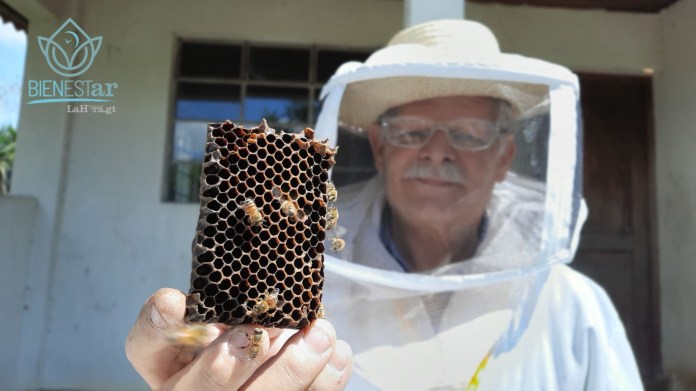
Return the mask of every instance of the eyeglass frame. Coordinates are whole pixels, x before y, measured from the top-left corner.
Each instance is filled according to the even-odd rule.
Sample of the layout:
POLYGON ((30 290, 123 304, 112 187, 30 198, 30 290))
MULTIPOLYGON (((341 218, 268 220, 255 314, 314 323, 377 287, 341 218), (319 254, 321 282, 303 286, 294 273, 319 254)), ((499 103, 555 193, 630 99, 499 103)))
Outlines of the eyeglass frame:
MULTIPOLYGON (((501 110, 495 121, 489 121, 484 119, 470 118, 466 118, 469 120, 479 122, 479 121, 492 123, 494 135, 486 144, 478 147, 471 148, 458 146, 453 142, 451 134, 451 128, 447 125, 454 121, 444 122, 434 122, 430 124, 428 129, 429 133, 425 140, 420 144, 411 145, 399 144, 394 141, 390 135, 388 127, 388 121, 399 117, 398 114, 392 113, 389 110, 379 117, 377 123, 384 138, 391 144, 400 148, 410 148, 414 149, 423 147, 427 144, 438 129, 444 132, 451 146, 456 149, 475 152, 485 150, 491 147, 500 136, 511 134, 510 127, 505 125, 510 123, 510 117, 507 109, 507 105, 500 105, 501 110)), ((408 117, 428 119, 422 117, 412 116, 407 116, 408 117)))

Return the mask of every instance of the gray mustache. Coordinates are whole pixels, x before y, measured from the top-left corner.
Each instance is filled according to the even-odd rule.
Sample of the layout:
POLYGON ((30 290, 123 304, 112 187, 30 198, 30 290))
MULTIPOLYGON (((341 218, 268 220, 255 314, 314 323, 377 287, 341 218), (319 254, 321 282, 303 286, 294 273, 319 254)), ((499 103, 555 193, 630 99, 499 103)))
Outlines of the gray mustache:
POLYGON ((417 163, 408 168, 408 169, 404 175, 405 178, 413 178, 432 179, 443 180, 461 185, 465 184, 464 176, 456 165, 449 163, 445 163, 438 165, 434 165, 423 163, 417 163))

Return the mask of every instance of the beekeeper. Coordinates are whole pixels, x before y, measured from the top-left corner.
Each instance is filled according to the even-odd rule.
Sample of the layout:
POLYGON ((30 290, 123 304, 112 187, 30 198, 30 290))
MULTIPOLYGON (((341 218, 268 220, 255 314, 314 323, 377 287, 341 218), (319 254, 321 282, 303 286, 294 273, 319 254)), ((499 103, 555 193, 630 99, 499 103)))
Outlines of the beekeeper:
POLYGON ((211 344, 194 356, 168 346, 162 337, 183 324, 185 301, 183 292, 160 289, 145 305, 126 343, 129 360, 151 387, 158 389, 260 389, 451 390, 642 390, 635 360, 618 316, 606 293, 595 283, 564 265, 572 260, 586 213, 581 193, 579 89, 576 76, 562 66, 500 52, 494 34, 476 22, 441 19, 405 29, 363 63, 345 63, 323 89, 324 105, 317 124, 317 134, 341 145, 332 179, 338 184, 351 184, 338 189, 339 226, 328 233, 327 248, 343 240, 345 248, 327 254, 324 301, 328 320, 318 320, 301 332, 268 330, 257 360, 246 360, 245 342, 251 325, 230 329, 209 325, 211 344), (366 169, 365 159, 373 161, 375 170, 366 169))

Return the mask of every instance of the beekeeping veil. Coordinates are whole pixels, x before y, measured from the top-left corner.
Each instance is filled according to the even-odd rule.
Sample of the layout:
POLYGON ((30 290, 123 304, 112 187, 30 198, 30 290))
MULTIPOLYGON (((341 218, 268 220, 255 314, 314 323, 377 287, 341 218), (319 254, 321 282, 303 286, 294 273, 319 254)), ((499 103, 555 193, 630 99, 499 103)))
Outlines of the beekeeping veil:
MULTIPOLYGON (((544 61, 500 53, 496 39, 486 27, 474 22, 459 20, 440 20, 413 26, 397 34, 386 47, 374 53, 365 63, 349 62, 340 67, 322 91, 323 107, 317 123, 318 138, 340 146, 331 178, 339 185, 339 227, 328 235, 342 237, 347 246, 340 252, 327 251, 324 301, 328 317, 336 326, 339 337, 350 342, 355 354, 354 375, 350 385, 358 389, 445 389, 466 387, 485 359, 513 350, 526 329, 551 265, 571 262, 586 213, 581 195, 581 135, 577 77, 567 69, 544 61), (462 95, 492 97, 510 104, 516 155, 505 179, 496 183, 480 224, 477 250, 472 258, 452 262, 424 273, 409 273, 401 268, 385 245, 383 219, 385 207, 384 178, 372 169, 371 154, 364 133, 387 110, 407 103, 431 98, 462 95)), ((449 205, 454 210, 466 204, 466 200, 449 205)))

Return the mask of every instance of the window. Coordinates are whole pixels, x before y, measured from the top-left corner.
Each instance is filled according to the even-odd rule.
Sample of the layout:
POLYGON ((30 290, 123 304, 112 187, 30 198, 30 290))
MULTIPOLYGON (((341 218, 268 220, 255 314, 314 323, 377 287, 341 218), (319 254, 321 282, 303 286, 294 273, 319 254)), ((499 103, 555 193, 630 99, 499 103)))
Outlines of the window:
POLYGON ((208 123, 228 120, 250 127, 257 126, 264 117, 273 128, 289 131, 300 131, 305 127, 314 125, 320 106, 318 98, 322 86, 342 63, 353 60, 364 61, 371 52, 366 50, 345 50, 312 46, 285 46, 249 43, 227 44, 192 41, 180 41, 178 53, 178 63, 176 71, 173 130, 166 199, 175 202, 198 202, 199 177, 204 154, 205 134, 208 123))

